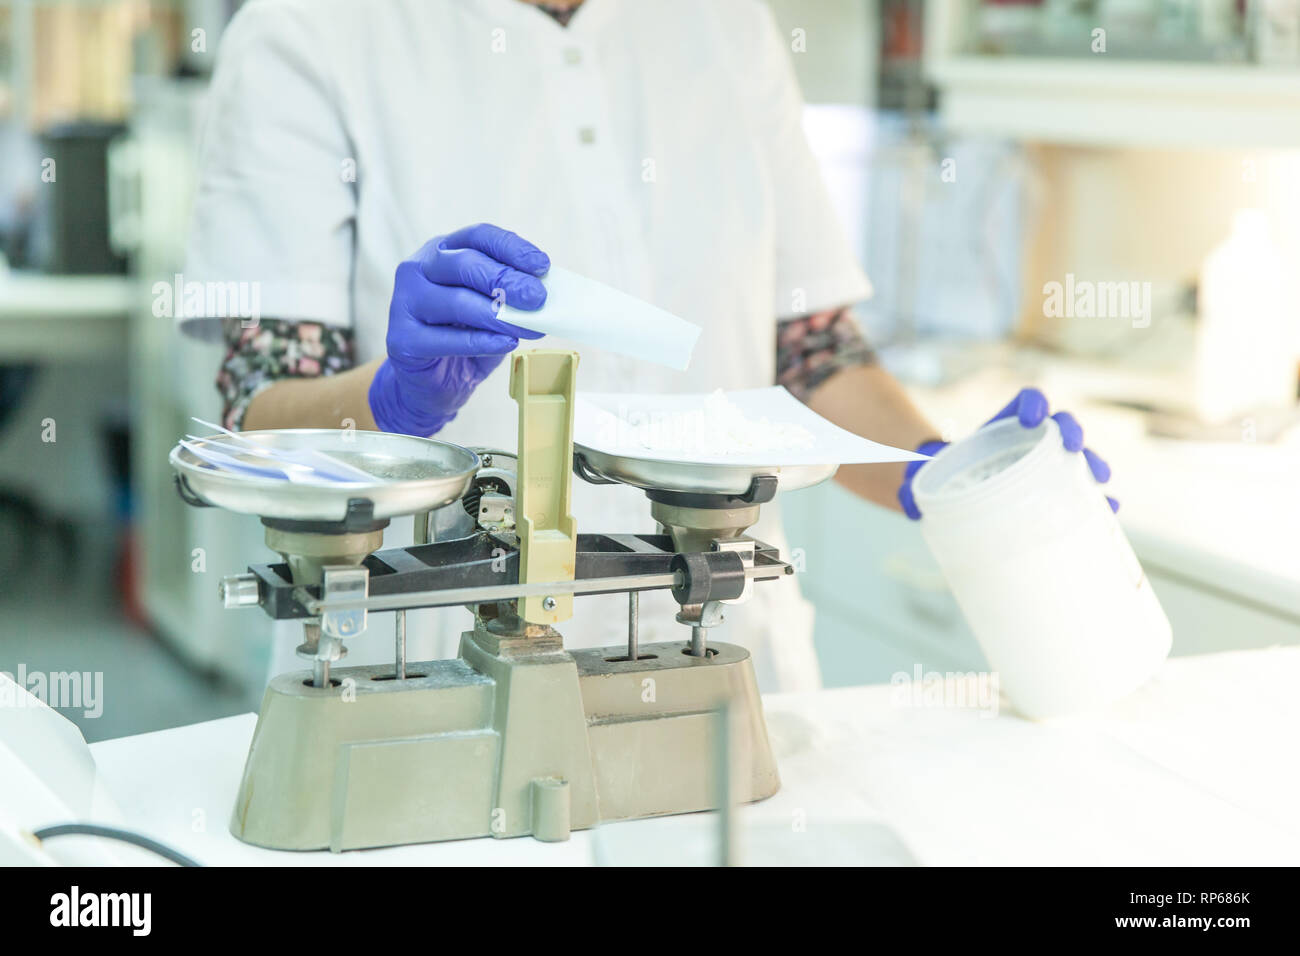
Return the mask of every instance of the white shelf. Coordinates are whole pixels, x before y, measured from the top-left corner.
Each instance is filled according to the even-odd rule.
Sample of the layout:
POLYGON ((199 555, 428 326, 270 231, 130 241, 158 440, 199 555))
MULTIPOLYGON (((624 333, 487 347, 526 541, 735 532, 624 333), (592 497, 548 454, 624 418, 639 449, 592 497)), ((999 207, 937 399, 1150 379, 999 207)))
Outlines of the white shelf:
POLYGON ((1103 56, 1074 59, 964 55, 940 56, 929 59, 927 72, 941 91, 941 112, 946 124, 954 130, 1026 140, 1080 145, 1217 148, 1300 148, 1300 70, 1241 64, 1197 64, 1119 60, 1103 56))
POLYGON ((1269 67, 1251 63, 1188 62, 1126 59, 1113 53, 1068 57, 975 54, 968 52, 978 6, 973 0, 933 0, 925 6, 925 73, 940 91, 940 111, 947 127, 959 132, 1059 144, 1106 147, 1261 149, 1300 147, 1300 68, 1269 67))
POLYGON ((7 361, 100 359, 124 353, 126 347, 128 318, 138 293, 134 281, 126 275, 60 275, 14 272, 0 275, 0 357, 7 361))

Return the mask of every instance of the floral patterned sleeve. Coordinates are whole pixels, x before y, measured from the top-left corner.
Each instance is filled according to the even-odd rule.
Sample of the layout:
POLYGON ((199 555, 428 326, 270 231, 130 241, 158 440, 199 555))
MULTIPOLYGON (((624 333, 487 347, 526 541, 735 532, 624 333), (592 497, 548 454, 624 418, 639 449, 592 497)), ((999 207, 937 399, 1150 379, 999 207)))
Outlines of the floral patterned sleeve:
POLYGON ((331 375, 351 368, 354 363, 353 334, 351 330, 307 321, 262 320, 246 328, 240 319, 227 319, 222 322, 226 352, 215 383, 223 399, 222 423, 227 428, 239 431, 249 404, 258 393, 284 377, 308 378, 331 375))
POLYGON ((777 384, 784 386, 800 400, 806 402, 813 391, 838 371, 850 367, 876 364, 877 356, 862 334, 848 306, 809 315, 777 321, 777 384))

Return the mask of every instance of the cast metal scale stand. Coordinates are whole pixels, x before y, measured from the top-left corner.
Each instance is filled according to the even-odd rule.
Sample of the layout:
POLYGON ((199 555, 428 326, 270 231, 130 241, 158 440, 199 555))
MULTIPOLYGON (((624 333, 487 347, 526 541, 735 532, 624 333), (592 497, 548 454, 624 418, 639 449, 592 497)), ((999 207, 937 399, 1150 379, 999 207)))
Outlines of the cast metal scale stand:
POLYGON ((346 433, 308 430, 245 433, 267 444, 311 445, 386 478, 374 485, 317 489, 219 474, 180 448, 171 453, 182 494, 191 502, 262 515, 268 543, 284 559, 223 580, 225 607, 260 607, 273 618, 302 620, 308 670, 280 675, 268 686, 232 818, 232 832, 246 842, 273 848, 339 850, 492 835, 558 840, 598 822, 709 809, 718 805, 719 710, 730 713, 730 747, 743 758, 730 784, 735 801, 761 800, 779 787, 749 654, 739 646, 707 641, 728 604, 746 600, 755 585, 793 572, 774 549, 744 534, 779 487, 803 487, 832 474, 835 466, 775 474, 749 469, 664 476, 661 464, 612 459, 572 444, 575 353, 537 351, 514 354, 509 387, 519 406, 519 455, 472 451, 438 441, 372 433, 346 433), (598 483, 620 481, 646 488, 661 534, 580 534, 569 507, 572 473, 598 483), (468 606, 475 616, 454 660, 407 662, 403 613, 410 608, 468 606), (575 596, 628 593, 628 624, 612 623, 608 647, 567 651, 557 627, 571 616, 575 596), (346 641, 366 631, 369 613, 396 612, 394 666, 341 667, 346 641), (642 645, 638 639, 638 593, 669 589, 691 639, 642 645), (416 546, 382 550, 383 527, 401 514, 416 514, 416 546))

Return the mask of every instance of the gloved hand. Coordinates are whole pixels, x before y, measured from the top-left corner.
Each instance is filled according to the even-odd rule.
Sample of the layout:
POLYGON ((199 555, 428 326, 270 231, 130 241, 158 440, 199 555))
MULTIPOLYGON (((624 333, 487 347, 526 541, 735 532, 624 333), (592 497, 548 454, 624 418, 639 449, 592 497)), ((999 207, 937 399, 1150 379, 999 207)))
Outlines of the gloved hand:
MULTIPOLYGON (((1083 429, 1069 412, 1059 412, 1051 416, 1057 422, 1066 450, 1070 452, 1082 452, 1093 476, 1100 484, 1109 481, 1112 471, 1107 463, 1083 444, 1083 429)), ((1049 405, 1045 396, 1037 389, 1027 388, 1021 390, 1013 400, 985 424, 1015 416, 1024 428, 1035 428, 1048 416, 1049 405)), ((926 462, 915 461, 908 464, 897 495, 907 517, 916 520, 922 516, 914 500, 912 484, 915 475, 926 462)), ((927 441, 915 450, 922 454, 933 455, 949 443, 941 441, 927 441)), ((1118 511, 1119 502, 1112 497, 1106 496, 1112 510, 1118 511)))
POLYGON ((544 304, 547 292, 538 277, 549 271, 550 258, 535 246, 511 232, 489 224, 477 224, 431 240, 397 268, 386 339, 388 357, 378 369, 368 393, 370 407, 377 426, 384 431, 423 436, 433 435, 450 421, 480 383, 522 339, 537 339, 543 335, 497 319, 502 300, 516 309, 536 310, 544 304))

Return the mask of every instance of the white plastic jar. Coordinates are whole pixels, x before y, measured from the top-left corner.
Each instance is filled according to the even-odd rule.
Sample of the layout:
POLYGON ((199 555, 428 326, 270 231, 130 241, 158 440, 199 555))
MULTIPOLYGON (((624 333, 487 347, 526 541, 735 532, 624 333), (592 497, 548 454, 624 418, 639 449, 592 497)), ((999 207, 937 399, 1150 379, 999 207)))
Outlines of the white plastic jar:
POLYGON ((1140 686, 1158 670, 1171 646, 1171 627, 1117 519, 1082 455, 1065 451, 1057 423, 1048 417, 1038 428, 1024 429, 1014 417, 983 427, 968 438, 944 448, 914 476, 913 487, 922 532, 1012 706, 1027 717, 1040 718, 1086 709, 1116 700, 1140 686))

